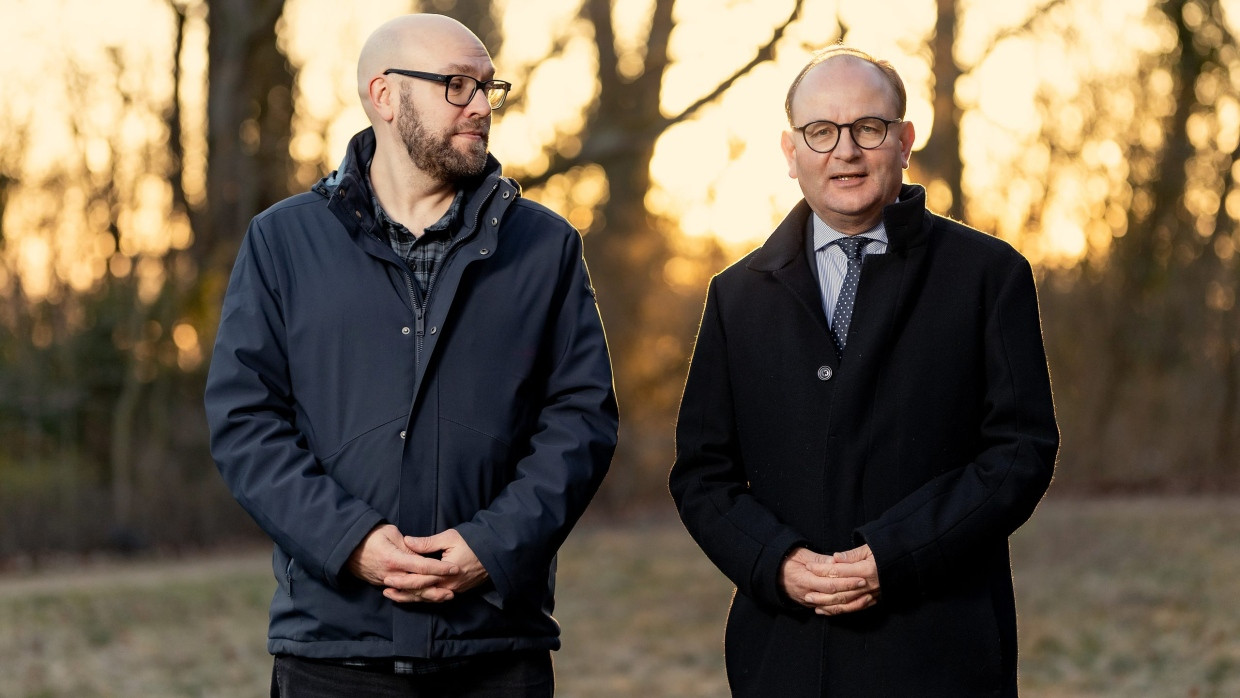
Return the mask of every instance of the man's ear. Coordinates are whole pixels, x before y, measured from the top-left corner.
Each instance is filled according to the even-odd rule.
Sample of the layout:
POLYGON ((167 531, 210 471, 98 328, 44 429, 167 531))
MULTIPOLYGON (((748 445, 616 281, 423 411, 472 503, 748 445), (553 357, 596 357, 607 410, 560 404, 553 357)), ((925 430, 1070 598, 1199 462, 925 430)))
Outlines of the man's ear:
POLYGON ((911 121, 901 122, 901 135, 900 140, 901 144, 902 164, 904 169, 908 169, 911 155, 911 150, 915 140, 915 127, 911 121))
POLYGON ((379 75, 371 79, 368 85, 368 100, 370 109, 379 119, 390 122, 395 119, 397 106, 395 102, 398 98, 386 76, 379 75))
POLYGON ((781 135, 781 149, 787 161, 789 170, 788 174, 790 178, 797 179, 798 175, 796 161, 796 151, 794 137, 792 131, 784 131, 781 135))

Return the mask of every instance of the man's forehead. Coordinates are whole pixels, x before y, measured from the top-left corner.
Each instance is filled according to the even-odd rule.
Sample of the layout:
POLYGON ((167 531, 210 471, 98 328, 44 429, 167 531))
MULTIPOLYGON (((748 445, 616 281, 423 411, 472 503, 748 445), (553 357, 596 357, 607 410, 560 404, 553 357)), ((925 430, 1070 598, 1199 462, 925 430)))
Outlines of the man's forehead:
POLYGON ((820 90, 835 81, 846 79, 856 80, 860 79, 875 85, 885 85, 886 81, 881 70, 875 65, 854 56, 840 55, 828 59, 810 69, 802 80, 802 86, 809 86, 820 90))
POLYGON ((478 59, 470 61, 464 61, 459 59, 447 61, 439 66, 440 72, 451 74, 461 74, 473 76, 491 76, 494 72, 494 67, 489 58, 485 55, 478 59))
POLYGON ((838 98, 832 103, 856 104, 878 98, 884 102, 894 104, 897 98, 882 72, 877 66, 854 56, 843 55, 830 58, 815 66, 805 74, 792 100, 793 109, 806 104, 820 102, 826 93, 838 98), (842 97, 834 88, 843 80, 847 80, 851 84, 846 97, 842 97), (855 90, 858 81, 874 89, 863 93, 855 90))

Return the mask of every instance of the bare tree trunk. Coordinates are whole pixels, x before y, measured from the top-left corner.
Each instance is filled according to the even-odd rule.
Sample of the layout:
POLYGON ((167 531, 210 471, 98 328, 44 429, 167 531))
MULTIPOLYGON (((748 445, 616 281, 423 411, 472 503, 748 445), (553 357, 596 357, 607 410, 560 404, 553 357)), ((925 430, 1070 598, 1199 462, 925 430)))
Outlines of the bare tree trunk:
POLYGON ((142 385, 137 364, 139 360, 131 355, 125 370, 120 392, 114 404, 111 422, 111 433, 109 459, 110 465, 111 495, 114 535, 130 535, 134 522, 133 504, 135 487, 134 447, 133 449, 135 419, 142 393, 142 385))
POLYGON ((963 167, 961 159, 959 129, 962 116, 962 111, 955 98, 957 80, 961 77, 961 70, 954 57, 957 17, 957 0, 938 0, 936 25, 932 43, 934 85, 933 124, 929 138, 921 153, 914 159, 919 176, 915 177, 929 186, 936 182, 946 187, 951 199, 950 205, 942 212, 958 221, 964 217, 964 197, 961 184, 963 167))
POLYGON ((789 25, 801 15, 802 0, 796 1, 788 17, 776 26, 769 41, 756 49, 754 57, 677 116, 663 115, 660 99, 663 78, 669 63, 668 44, 675 22, 671 0, 657 0, 653 5, 643 70, 636 78, 621 74, 612 19, 614 0, 584 0, 582 14, 593 26, 598 53, 600 92, 581 133, 583 141, 580 153, 573 157, 553 156, 551 169, 532 184, 577 165, 589 163, 600 165, 606 173, 608 193, 586 238, 586 252, 612 350, 618 395, 625 421, 615 461, 625 464, 609 477, 609 499, 620 505, 655 479, 661 481, 674 449, 670 430, 700 308, 701 296, 680 299, 664 277, 664 266, 675 254, 667 235, 670 223, 653 218, 644 203, 652 184, 650 168, 656 142, 666 130, 712 102, 752 68, 773 57, 773 49, 789 25), (667 341, 680 348, 668 357, 655 350, 667 341))
MULTIPOLYGON (((1115 283, 1111 305, 1109 342, 1102 365, 1105 373, 1090 432, 1103 435, 1116 414, 1125 387, 1132 379, 1139 365, 1146 365, 1133 354, 1148 344, 1140 339, 1149 334, 1147 328, 1155 325, 1163 329, 1159 344, 1176 340, 1167 334, 1166 317, 1154 318, 1156 308, 1151 305, 1151 293, 1163 286, 1167 277, 1170 250, 1178 236, 1193 234, 1193 221, 1184 208, 1183 197, 1187 183, 1187 164, 1195 152, 1188 135, 1188 122, 1196 103, 1195 90, 1206 60, 1195 45, 1192 31, 1184 20, 1184 6, 1188 0, 1170 0, 1159 8, 1176 29, 1179 55, 1171 67, 1177 86, 1175 111, 1166 123, 1164 144, 1156 156, 1158 177, 1148 182, 1132 181, 1133 191, 1148 190, 1153 203, 1147 216, 1130 209, 1125 235, 1112 241, 1115 283)), ((1155 348, 1154 356, 1163 353, 1155 348)))
POLYGON ((293 184, 293 164, 289 149, 293 103, 293 74, 276 42, 276 27, 283 10, 283 0, 208 0, 208 106, 207 143, 209 154, 207 173, 208 207, 205 223, 196 233, 195 257, 212 270, 227 270, 251 216, 288 195, 293 184))

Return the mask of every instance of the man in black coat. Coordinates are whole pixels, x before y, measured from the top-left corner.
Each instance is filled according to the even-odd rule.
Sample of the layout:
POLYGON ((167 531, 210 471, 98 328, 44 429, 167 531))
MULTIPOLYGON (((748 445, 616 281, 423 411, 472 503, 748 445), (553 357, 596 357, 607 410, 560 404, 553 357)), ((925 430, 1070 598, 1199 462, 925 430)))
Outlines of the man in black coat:
POLYGON ((1006 243, 925 210, 925 189, 901 183, 914 141, 903 84, 889 63, 839 45, 817 55, 792 84, 786 105, 791 129, 782 136, 782 150, 805 196, 763 245, 712 279, 680 411, 670 488, 685 526, 708 556, 738 586, 726 629, 726 667, 735 696, 1016 696, 1016 619, 1007 537, 1029 517, 1050 483, 1058 440, 1033 278, 1028 262, 1006 243))

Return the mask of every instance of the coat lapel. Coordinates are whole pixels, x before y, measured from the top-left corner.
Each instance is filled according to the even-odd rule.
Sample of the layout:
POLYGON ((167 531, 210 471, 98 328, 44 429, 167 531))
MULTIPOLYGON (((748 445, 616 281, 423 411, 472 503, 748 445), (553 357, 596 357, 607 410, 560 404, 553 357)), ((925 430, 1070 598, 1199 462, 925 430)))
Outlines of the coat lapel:
MULTIPOLYGON (((879 350, 893 341, 901 318, 907 313, 920 286, 918 279, 924 275, 924 262, 932 220, 925 208, 925 189, 918 185, 903 185, 900 194, 900 201, 884 208, 884 222, 889 240, 888 253, 867 257, 860 279, 847 355, 856 372, 879 357, 879 350)), ((812 261, 806 251, 806 232, 811 210, 807 202, 802 199, 746 264, 750 270, 769 273, 793 295, 824 334, 828 343, 834 347, 812 261)), ((832 366, 839 366, 833 351, 828 359, 832 366)))
POLYGON ((904 185, 899 202, 884 208, 884 222, 889 238, 887 254, 867 256, 860 277, 847 350, 847 361, 862 371, 865 366, 883 361, 883 350, 896 341, 900 326, 915 301, 925 273, 925 263, 932 221, 924 206, 925 189, 916 185, 904 185))
POLYGON ((753 255, 747 265, 750 270, 769 273, 795 297, 833 345, 822 301, 822 294, 817 282, 817 278, 805 250, 806 229, 811 211, 806 201, 802 200, 787 216, 763 245, 753 255))

